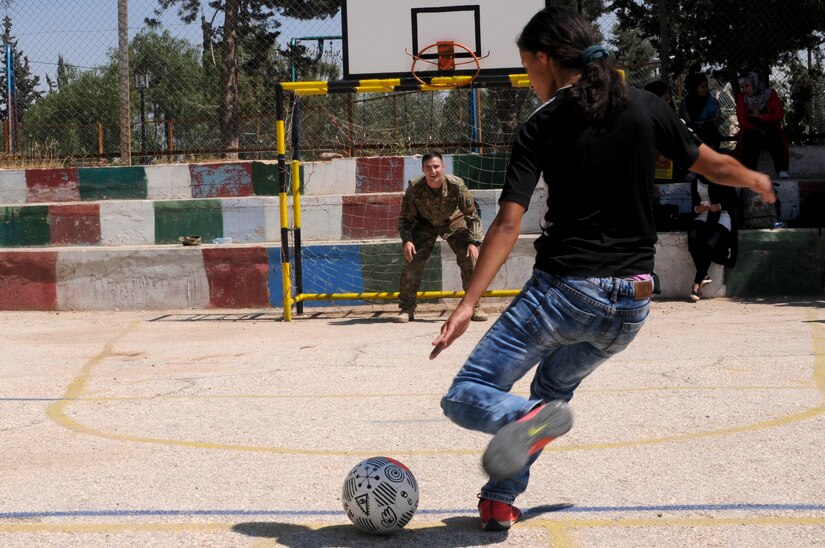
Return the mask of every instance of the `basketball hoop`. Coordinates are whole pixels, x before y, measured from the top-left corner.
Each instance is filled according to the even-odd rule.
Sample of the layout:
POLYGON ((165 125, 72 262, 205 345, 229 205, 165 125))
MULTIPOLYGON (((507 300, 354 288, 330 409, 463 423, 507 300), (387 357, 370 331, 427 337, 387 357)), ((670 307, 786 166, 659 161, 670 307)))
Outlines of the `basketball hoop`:
POLYGON ((486 58, 489 54, 479 57, 468 47, 460 43, 451 41, 440 41, 423 48, 416 54, 412 54, 405 48, 405 52, 413 58, 411 70, 413 76, 420 84, 434 88, 442 88, 447 89, 456 88, 470 84, 477 78, 481 71, 480 60, 486 58), (417 62, 421 62, 436 66, 440 73, 455 71, 456 66, 471 64, 475 64, 475 72, 468 76, 440 76, 431 78, 430 83, 423 80, 416 72, 417 62), (463 50, 462 57, 469 56, 470 60, 456 62, 456 48, 463 50), (427 53, 435 48, 437 53, 427 53))

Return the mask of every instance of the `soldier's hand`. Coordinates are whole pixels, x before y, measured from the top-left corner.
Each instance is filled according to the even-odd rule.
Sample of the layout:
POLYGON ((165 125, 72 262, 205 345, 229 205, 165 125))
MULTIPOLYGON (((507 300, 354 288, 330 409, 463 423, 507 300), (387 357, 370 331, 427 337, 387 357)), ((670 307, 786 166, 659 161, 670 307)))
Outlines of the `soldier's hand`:
POLYGON ((403 250, 404 259, 408 263, 412 261, 413 257, 416 253, 416 249, 414 244, 409 241, 404 243, 403 250))

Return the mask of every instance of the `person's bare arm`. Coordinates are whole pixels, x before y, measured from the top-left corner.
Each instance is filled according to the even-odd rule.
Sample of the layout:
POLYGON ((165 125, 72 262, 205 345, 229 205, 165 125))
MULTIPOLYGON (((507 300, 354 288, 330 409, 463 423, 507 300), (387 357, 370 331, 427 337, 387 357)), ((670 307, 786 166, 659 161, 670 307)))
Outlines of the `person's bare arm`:
POLYGON ((727 186, 747 188, 761 195, 763 202, 773 204, 776 200, 771 179, 765 174, 747 168, 734 158, 730 156, 718 153, 703 143, 699 148, 699 155, 694 164, 690 166, 690 170, 703 175, 712 181, 727 186))
POLYGON ((466 331, 474 308, 481 298, 510 254, 520 234, 521 221, 526 209, 518 203, 506 201, 501 203, 498 214, 487 231, 473 274, 465 294, 441 329, 440 335, 432 342, 434 347, 429 358, 433 359, 466 331))

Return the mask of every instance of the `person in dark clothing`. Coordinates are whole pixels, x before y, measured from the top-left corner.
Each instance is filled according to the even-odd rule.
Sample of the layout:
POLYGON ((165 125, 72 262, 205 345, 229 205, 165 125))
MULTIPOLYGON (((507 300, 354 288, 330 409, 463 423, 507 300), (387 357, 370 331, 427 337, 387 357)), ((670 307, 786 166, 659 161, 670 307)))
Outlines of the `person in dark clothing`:
POLYGON ((734 188, 715 184, 701 177, 691 182, 691 190, 693 210, 697 215, 688 231, 688 247, 696 269, 694 280, 690 292, 691 301, 698 302, 702 296, 702 289, 713 281, 707 274, 712 262, 734 268, 738 249, 738 234, 735 216, 738 204, 738 197, 734 188))
POLYGON ((540 178, 548 188, 541 218, 543 231, 535 243, 536 259, 532 278, 476 345, 440 403, 446 416, 463 428, 494 434, 481 460, 490 480, 482 487, 478 509, 484 530, 508 529, 522 514, 512 503, 527 487, 531 466, 546 444, 572 428, 572 415, 568 405, 578 385, 604 361, 626 348, 637 335, 648 315, 657 235, 653 218, 653 188, 657 150, 677 162, 724 185, 751 188, 771 203, 775 198, 770 179, 701 143, 668 106, 654 95, 625 85, 604 47, 597 45, 590 24, 575 12, 549 6, 536 14, 524 28, 517 42, 532 88, 543 103, 524 124, 513 144, 497 214, 487 231, 469 287, 433 342, 432 360, 467 330, 476 303, 504 264, 519 237, 522 219, 540 178), (510 393, 513 384, 535 368, 529 398, 510 393))
POLYGON ((761 152, 764 148, 771 156, 779 179, 789 179, 789 145, 782 123, 784 116, 784 111, 777 93, 774 89, 766 86, 765 77, 759 72, 754 71, 740 78, 740 93, 737 99, 736 112, 740 128, 735 153, 745 166, 756 169, 761 152))

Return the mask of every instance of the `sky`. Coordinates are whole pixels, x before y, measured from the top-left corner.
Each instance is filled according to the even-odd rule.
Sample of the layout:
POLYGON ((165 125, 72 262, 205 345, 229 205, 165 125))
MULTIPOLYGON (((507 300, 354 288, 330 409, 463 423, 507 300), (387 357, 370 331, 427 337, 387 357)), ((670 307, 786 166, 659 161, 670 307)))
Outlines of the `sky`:
MULTIPOLYGON (((46 74, 53 78, 57 67, 58 55, 63 55, 65 62, 86 69, 93 69, 107 63, 109 52, 117 48, 118 33, 117 0, 0 0, 0 10, 12 19, 12 35, 17 39, 19 51, 28 58, 31 71, 41 79, 41 88, 46 89, 46 74)), ((314 35, 340 35, 340 17, 320 21, 308 21, 286 20, 282 28, 282 41, 286 43, 291 37, 314 35)), ((168 30, 177 38, 184 38, 197 45, 202 41, 199 21, 189 25, 183 23, 173 8, 161 16, 162 28, 168 30)), ((153 16, 153 11, 157 6, 157 0, 129 0, 128 7, 130 39, 145 28, 144 18, 153 16)), ((206 17, 211 18, 213 13, 207 10, 206 17)))

